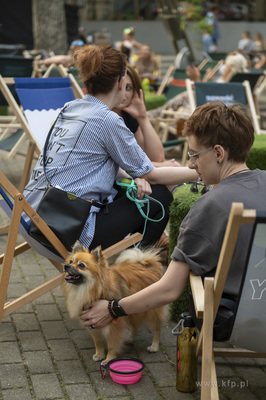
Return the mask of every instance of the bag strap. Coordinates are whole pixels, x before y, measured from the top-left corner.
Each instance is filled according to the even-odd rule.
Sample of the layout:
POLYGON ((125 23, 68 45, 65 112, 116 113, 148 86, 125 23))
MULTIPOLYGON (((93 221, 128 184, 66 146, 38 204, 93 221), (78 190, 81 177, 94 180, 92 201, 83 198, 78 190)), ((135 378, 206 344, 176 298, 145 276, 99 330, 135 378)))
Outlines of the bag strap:
MULTIPOLYGON (((46 154, 49 141, 52 131, 58 119, 61 114, 65 110, 66 106, 64 106, 59 113, 56 119, 52 125, 47 135, 43 150, 43 168, 45 177, 51 187, 53 187, 50 180, 48 178, 46 174, 45 168, 46 160, 46 154)), ((93 199, 88 201, 92 204, 92 205, 98 208, 102 208, 107 206, 108 201, 107 197, 106 199, 104 199, 102 203, 100 203, 93 199)))
POLYGON ((50 185, 51 186, 52 186, 51 182, 48 178, 46 174, 45 168, 46 160, 46 154, 49 141, 51 134, 56 123, 58 119, 61 114, 65 110, 66 106, 64 106, 59 113, 56 119, 52 125, 47 135, 44 146, 43 151, 43 166, 44 174, 46 179, 50 185))

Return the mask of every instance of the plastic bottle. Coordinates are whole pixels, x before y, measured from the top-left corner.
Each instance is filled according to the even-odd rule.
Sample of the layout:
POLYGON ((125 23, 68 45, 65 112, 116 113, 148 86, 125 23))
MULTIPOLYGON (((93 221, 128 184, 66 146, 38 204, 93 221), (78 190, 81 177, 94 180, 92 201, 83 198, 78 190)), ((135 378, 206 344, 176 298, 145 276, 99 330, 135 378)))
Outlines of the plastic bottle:
POLYGON ((197 340, 198 342, 197 328, 196 328, 192 318, 189 313, 182 313, 180 317, 180 321, 172 331, 173 334, 177 335, 177 363, 176 386, 177 390, 184 392, 194 392, 197 388, 196 382, 197 380, 197 366, 198 362, 196 352, 197 340))

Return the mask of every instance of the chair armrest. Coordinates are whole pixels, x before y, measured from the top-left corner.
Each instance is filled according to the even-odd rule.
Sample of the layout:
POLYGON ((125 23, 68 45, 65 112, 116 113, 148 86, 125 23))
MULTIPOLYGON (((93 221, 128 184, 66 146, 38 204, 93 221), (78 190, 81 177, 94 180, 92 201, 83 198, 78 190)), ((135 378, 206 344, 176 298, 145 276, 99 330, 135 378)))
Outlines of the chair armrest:
POLYGON ((204 302, 204 289, 203 285, 202 278, 203 277, 199 276, 194 275, 191 271, 190 276, 190 285, 191 287, 193 300, 195 309, 196 317, 201 319, 203 318, 204 302))
POLYGON ((164 116, 171 116, 172 118, 179 119, 187 119, 191 116, 191 112, 185 111, 176 111, 169 109, 167 110, 162 110, 161 113, 164 116))

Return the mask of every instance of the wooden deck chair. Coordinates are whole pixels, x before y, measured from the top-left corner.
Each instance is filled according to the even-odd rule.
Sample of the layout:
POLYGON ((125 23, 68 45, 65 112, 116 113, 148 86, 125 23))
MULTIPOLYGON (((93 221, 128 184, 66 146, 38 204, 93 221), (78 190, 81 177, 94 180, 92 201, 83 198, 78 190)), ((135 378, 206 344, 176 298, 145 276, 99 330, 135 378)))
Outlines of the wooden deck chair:
POLYGON ((57 67, 61 76, 64 77, 69 77, 71 81, 72 87, 76 97, 78 98, 82 98, 86 93, 86 89, 84 84, 79 78, 79 73, 77 68, 71 67, 67 69, 61 64, 60 63, 57 67))
MULTIPOLYGON (((24 58, 23 56, 19 56, 13 55, 13 56, 5 54, 6 55, 0 54, 0 75, 3 77, 31 77, 33 69, 33 58, 24 58)), ((8 107, 8 103, 2 93, 0 91, 0 106, 6 108, 8 107)), ((18 100, 15 90, 11 88, 12 93, 17 102, 18 100)))
POLYGON ((229 53, 223 52, 209 52, 208 55, 211 59, 215 61, 215 60, 218 61, 222 59, 225 59, 228 54, 229 53))
POLYGON ((70 77, 50 78, 2 78, 0 75, 0 88, 16 118, 16 122, 23 128, 24 134, 10 152, 10 157, 14 156, 26 138, 36 141, 37 149, 40 153, 45 141, 46 135, 49 131, 50 125, 66 102, 70 101, 75 99, 75 94, 72 87, 72 83, 70 77), (15 85, 15 89, 23 109, 20 108, 9 89, 8 85, 15 85))
MULTIPOLYGON (((32 170, 34 156, 36 149, 36 143, 31 141, 30 140, 28 147, 23 170, 22 174, 18 191, 22 193, 29 179, 31 170, 32 170)), ((9 230, 10 224, 11 223, 7 223, 0 227, 0 235, 7 234, 9 230)))
MULTIPOLYGON (((176 127, 178 123, 178 120, 187 119, 190 114, 186 113, 176 113, 171 110, 163 110, 161 117, 154 118, 151 122, 152 122, 156 131, 159 135, 162 141, 165 148, 167 148, 181 144, 183 145, 182 155, 182 159, 181 161, 182 165, 185 165, 187 161, 187 140, 178 136, 178 133, 176 127), (176 135, 176 139, 169 140, 169 134, 176 135)), ((157 91, 157 94, 162 94, 168 84, 167 90, 164 94, 168 100, 172 98, 181 93, 186 91, 186 87, 185 80, 187 77, 185 68, 177 68, 176 69, 174 65, 170 65, 157 91), (168 85, 169 80, 170 78, 170 82, 168 85)))
POLYGON ((0 89, 1 93, 7 102, 11 109, 13 115, 7 116, 2 116, 0 119, 1 136, 0 137, 0 150, 6 153, 8 158, 12 158, 18 153, 20 148, 27 138, 34 141, 34 136, 27 121, 23 112, 19 104, 19 100, 17 101, 9 87, 10 83, 14 87, 14 82, 13 78, 3 78, 0 74, 0 89))
POLYGON ((71 81, 72 87, 76 98, 81 98, 84 96, 86 89, 85 91, 85 86, 83 82, 79 79, 79 73, 78 68, 72 67, 67 68, 65 67, 61 64, 57 65, 55 64, 51 64, 42 75, 43 78, 52 77, 69 77, 71 81))
POLYGON ((220 68, 224 63, 224 59, 221 59, 221 60, 214 62, 213 61, 211 65, 208 61, 202 70, 202 71, 206 71, 202 80, 203 82, 207 82, 213 79, 213 78, 220 68))
POLYGON ((185 166, 187 162, 187 158, 188 144, 187 138, 177 135, 177 130, 178 118, 168 117, 163 118, 157 117, 150 120, 155 130, 159 136, 162 142, 162 144, 165 150, 174 147, 181 145, 182 147, 182 153, 181 164, 185 166), (177 136, 173 139, 169 139, 169 134, 177 136))
POLYGON ((265 256, 266 248, 266 209, 262 212, 244 209, 243 203, 233 203, 231 209, 215 275, 213 278, 207 277, 202 284, 202 278, 191 273, 190 280, 196 316, 203 320, 198 342, 197 353, 202 357, 201 380, 201 400, 219 400, 219 394, 215 363, 215 357, 266 358, 266 344, 265 340, 266 330, 265 314, 266 300, 265 281, 266 260, 265 256), (241 290, 234 315, 233 327, 229 341, 229 346, 225 348, 214 348, 213 333, 214 322, 220 302, 234 251, 242 224, 253 224, 253 232, 249 245, 249 251, 246 261, 245 272, 241 284, 241 290))
MULTIPOLYGON (((0 275, 0 325, 2 318, 6 316, 27 304, 61 284, 63 277, 62 270, 62 264, 68 253, 67 249, 63 245, 45 223, 33 209, 25 199, 23 195, 16 189, 4 174, 0 171, 0 205, 11 221, 6 243, 5 253, 0 256, 0 263, 2 267, 0 275), (44 283, 16 299, 5 304, 10 276, 14 257, 18 256, 32 247, 36 252, 50 260, 59 272, 57 276, 44 283), (35 223, 45 236, 51 242, 51 248, 43 245, 31 237, 28 233, 29 226, 24 217, 24 212, 35 223), (17 241, 18 233, 20 233, 25 241, 25 242, 17 246, 17 241)), ((139 242, 143 238, 139 232, 126 238, 110 247, 103 252, 107 258, 116 254, 122 250, 139 242)))
POLYGON ((14 56, 0 54, 0 74, 4 77, 30 77, 32 76, 33 68, 33 58, 26 58, 22 56, 18 56, 12 55, 14 56))
MULTIPOLYGON (((157 91, 157 94, 162 94, 167 86, 167 90, 165 94, 168 100, 172 98, 178 94, 186 90, 186 86, 185 81, 188 77, 186 73, 186 68, 177 68, 173 65, 170 65, 157 91), (169 84, 168 85, 169 79, 171 79, 169 84)), ((215 74, 224 62, 224 59, 216 61, 212 61, 205 58, 198 66, 198 68, 201 73, 201 80, 206 81, 212 79, 215 74)))
MULTIPOLYGON (((8 150, 8 157, 12 157, 17 154, 27 139, 36 143, 36 147, 35 154, 32 155, 32 159, 40 154, 42 148, 45 142, 46 136, 49 131, 51 124, 65 103, 75 99, 71 77, 47 78, 2 78, 0 75, 0 88, 14 114, 13 118, 11 123, 6 123, 6 127, 11 126, 22 127, 19 130, 8 132, 6 136, 0 137, 0 149, 4 150, 8 150), (17 103, 8 87, 8 83, 15 85, 16 92, 18 96, 23 109, 17 103)), ((8 226, 0 227, 0 234, 5 233, 8 226)), ((24 176, 22 175, 21 183, 26 184, 24 176)), ((77 96, 82 97, 84 94, 76 92, 77 96)), ((20 186, 21 191, 24 188, 20 186)))
POLYGON ((174 65, 170 65, 167 70, 164 77, 163 78, 157 90, 157 95, 161 95, 164 91, 171 76, 175 69, 174 65))
POLYGON ((257 134, 266 133, 260 127, 259 121, 260 119, 256 112, 256 109, 249 82, 248 81, 240 82, 217 83, 215 82, 193 82, 189 79, 186 79, 186 85, 188 93, 189 101, 191 108, 192 113, 196 107, 209 102, 213 100, 220 100, 227 104, 231 104, 235 102, 241 103, 248 107, 254 127, 255 133, 257 134), (193 85, 194 89, 195 93, 193 91, 193 85))
POLYGON ((164 88, 162 85, 158 88, 163 92, 170 77, 171 77, 170 83, 167 85, 167 89, 164 93, 167 99, 168 100, 185 91, 186 91, 185 79, 187 78, 186 72, 186 68, 171 68, 171 66, 170 66, 166 74, 169 74, 169 79, 167 76, 167 80, 163 79, 165 83, 165 84, 164 88))
MULTIPOLYGON (((20 124, 16 121, 16 117, 8 115, 8 107, 9 105, 1 91, 0 92, 0 102, 1 110, 5 110, 5 114, 0 116, 0 150, 7 152, 11 151, 15 143, 19 140, 23 133, 23 131, 19 130, 21 128, 20 124), (13 137, 11 139, 10 137, 11 132, 13 137)), ((20 77, 31 77, 33 69, 33 58, 26 58, 22 56, 2 54, 0 56, 0 75, 3 77, 9 77, 13 76, 20 77)), ((17 96, 14 88, 11 88, 12 95, 13 95, 15 99, 19 104, 19 100, 17 96)))
POLYGON ((240 72, 236 74, 231 78, 230 82, 240 82, 249 81, 250 87, 252 92, 253 92, 260 77, 263 76, 263 71, 261 70, 256 70, 258 71, 248 72, 240 72))
POLYGON ((261 74, 257 82, 253 91, 253 95, 256 109, 257 113, 260 117, 261 125, 262 129, 264 126, 266 118, 266 72, 265 70, 262 76, 261 74))

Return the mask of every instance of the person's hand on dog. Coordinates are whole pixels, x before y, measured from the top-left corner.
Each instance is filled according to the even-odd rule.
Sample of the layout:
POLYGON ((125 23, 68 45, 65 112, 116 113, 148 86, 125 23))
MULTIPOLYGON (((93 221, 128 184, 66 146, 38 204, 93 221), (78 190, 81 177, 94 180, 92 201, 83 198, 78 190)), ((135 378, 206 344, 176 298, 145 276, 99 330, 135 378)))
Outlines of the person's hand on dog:
POLYGON ((144 179, 140 178, 136 178, 134 181, 137 187, 137 195, 138 199, 142 199, 145 194, 149 195, 153 192, 152 191, 150 184, 144 179))
POLYGON ((80 316, 81 321, 84 327, 87 327, 93 329, 101 328, 113 321, 113 319, 110 315, 109 311, 108 310, 108 301, 106 300, 99 300, 95 302, 94 302, 90 308, 86 310, 84 310, 80 316))

